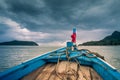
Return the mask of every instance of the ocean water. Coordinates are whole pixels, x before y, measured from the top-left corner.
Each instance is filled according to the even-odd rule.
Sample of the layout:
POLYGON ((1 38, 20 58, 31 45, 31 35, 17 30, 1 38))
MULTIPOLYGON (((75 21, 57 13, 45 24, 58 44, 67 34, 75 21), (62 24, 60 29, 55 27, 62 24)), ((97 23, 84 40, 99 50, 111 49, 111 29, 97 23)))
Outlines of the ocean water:
MULTIPOLYGON (((33 46, 0 46, 0 72, 1 72, 7 69, 17 65, 28 60, 36 57, 46 52, 54 50, 58 48, 61 48, 59 47, 54 47, 48 46, 50 47, 33 46)), ((109 63, 120 71, 120 46, 80 46, 81 49, 88 49, 94 52, 96 52, 104 56, 107 62, 109 63)))

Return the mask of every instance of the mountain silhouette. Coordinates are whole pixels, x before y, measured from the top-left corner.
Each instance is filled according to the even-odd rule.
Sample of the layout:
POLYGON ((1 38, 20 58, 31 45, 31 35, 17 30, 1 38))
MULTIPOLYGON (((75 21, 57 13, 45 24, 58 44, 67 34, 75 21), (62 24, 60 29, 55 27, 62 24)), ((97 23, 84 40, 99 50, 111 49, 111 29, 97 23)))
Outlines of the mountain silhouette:
POLYGON ((86 42, 82 44, 79 45, 120 45, 120 32, 118 31, 114 31, 111 35, 107 36, 103 39, 99 41, 94 41, 86 42))
POLYGON ((11 45, 18 46, 16 45, 21 46, 38 46, 38 44, 32 41, 24 41, 12 40, 14 41, 4 42, 0 43, 0 45, 11 45))

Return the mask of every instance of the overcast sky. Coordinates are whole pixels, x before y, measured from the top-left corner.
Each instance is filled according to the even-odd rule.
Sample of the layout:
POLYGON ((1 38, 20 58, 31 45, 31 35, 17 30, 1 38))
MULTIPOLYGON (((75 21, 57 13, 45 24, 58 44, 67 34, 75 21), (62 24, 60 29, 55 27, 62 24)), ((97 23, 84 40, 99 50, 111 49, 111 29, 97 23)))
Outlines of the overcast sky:
POLYGON ((34 41, 40 44, 41 45, 64 45, 66 41, 70 41, 71 40, 70 36, 72 33, 72 28, 76 27, 77 29, 77 42, 80 43, 87 42, 85 41, 99 40, 110 34, 114 31, 116 30, 120 31, 120 0, 0 0, 0 42, 15 40, 25 40, 34 41))

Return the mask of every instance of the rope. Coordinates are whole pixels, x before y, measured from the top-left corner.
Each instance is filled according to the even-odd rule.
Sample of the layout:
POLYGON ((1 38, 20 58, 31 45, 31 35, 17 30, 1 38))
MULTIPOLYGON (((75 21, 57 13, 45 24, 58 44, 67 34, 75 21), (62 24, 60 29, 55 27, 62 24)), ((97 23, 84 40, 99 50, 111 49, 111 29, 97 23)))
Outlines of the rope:
POLYGON ((55 72, 58 77, 62 80, 63 80, 61 76, 59 75, 57 71, 59 63, 60 63, 60 59, 61 55, 59 55, 58 61, 56 66, 55 67, 55 72))
POLYGON ((68 60, 69 62, 70 59, 68 51, 68 48, 66 48, 66 57, 68 60))
POLYGON ((70 71, 77 80, 76 76, 77 78, 77 72, 71 68, 70 67, 70 61, 69 54, 67 48, 66 49, 66 54, 65 52, 66 56, 67 59, 68 63, 67 65, 66 63, 66 68, 64 73, 64 77, 63 77, 57 72, 58 68, 58 66, 60 63, 60 59, 61 55, 59 55, 58 61, 56 67, 55 68, 55 72, 59 79, 64 80, 68 80, 69 78, 69 73, 70 71), (68 70, 67 71, 67 69, 68 69, 68 70))
MULTIPOLYGON (((96 55, 95 56, 95 52, 91 52, 91 51, 86 49, 76 50, 78 51, 85 50, 88 52, 79 54, 78 55, 70 58, 69 55, 68 48, 66 48, 66 51, 61 51, 64 53, 58 52, 61 54, 52 54, 49 56, 60 56, 58 58, 57 65, 55 67, 55 73, 60 80, 70 80, 69 77, 71 75, 72 74, 76 79, 77 80, 79 76, 78 77, 78 72, 77 71, 79 70, 76 71, 70 67, 70 60, 74 59, 77 64, 80 68, 79 68, 82 73, 84 78, 87 80, 89 80, 86 74, 82 71, 80 65, 81 67, 80 63, 77 59, 77 57, 83 56, 83 55, 88 57, 91 58, 98 57, 98 55, 96 55), (60 63, 60 59, 62 55, 63 55, 66 54, 66 59, 67 57, 68 64, 66 64, 65 72, 63 74, 65 75, 63 76, 62 77, 60 73, 58 73, 58 66, 60 63), (94 55, 88 55, 90 54, 94 54, 94 55), (69 74, 70 72, 71 74, 69 74)), ((100 55, 100 57, 101 57, 101 56, 100 55)))
MULTIPOLYGON (((88 76, 81 70, 81 68, 79 68, 83 75, 86 80, 90 80, 86 77, 88 76)), ((79 66, 80 67, 80 62, 75 58, 76 61, 79 66)))
MULTIPOLYGON (((67 59, 68 63, 67 65, 66 63, 66 68, 64 73, 64 77, 60 75, 57 71, 58 70, 58 66, 60 63, 60 59, 61 55, 62 55, 64 54, 60 54, 58 60, 57 64, 55 68, 55 72, 59 79, 62 80, 67 80, 69 77, 69 72, 71 72, 76 79, 77 80, 78 78, 78 72, 74 70, 71 68, 70 67, 70 60, 74 59, 75 61, 79 66, 80 67, 80 63, 79 62, 76 58, 77 57, 79 57, 85 54, 80 54, 76 56, 70 58, 69 55, 68 49, 66 47, 66 54, 65 52, 66 56, 67 59), (67 69, 68 69, 68 70, 67 71, 67 69)), ((83 75, 86 80, 89 80, 86 75, 81 69, 81 67, 80 70, 81 71, 83 75)))
POLYGON ((86 50, 87 51, 87 55, 86 56, 90 58, 98 57, 104 60, 105 60, 104 56, 103 56, 96 52, 91 52, 90 50, 86 49, 80 49, 82 50, 86 50), (88 55, 90 54, 94 54, 94 57, 93 55, 91 56, 88 55))

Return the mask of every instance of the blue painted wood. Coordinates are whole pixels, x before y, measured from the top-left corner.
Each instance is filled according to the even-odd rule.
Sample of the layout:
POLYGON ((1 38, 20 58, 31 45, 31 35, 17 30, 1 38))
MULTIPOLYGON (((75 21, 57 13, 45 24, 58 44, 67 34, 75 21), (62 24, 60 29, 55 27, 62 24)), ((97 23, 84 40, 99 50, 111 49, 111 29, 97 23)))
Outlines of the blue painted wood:
POLYGON ((18 80, 22 77, 35 70, 45 64, 45 61, 41 60, 39 61, 38 61, 28 65, 24 64, 21 64, 8 70, 3 73, 0 74, 0 80, 18 80))
MULTIPOLYGON (((81 65, 85 65, 93 67, 93 68, 97 73, 98 71, 98 73, 103 79, 104 80, 120 80, 120 72, 119 72, 113 67, 109 64, 101 59, 97 57, 90 58, 84 55, 80 56, 79 56, 79 54, 85 54, 86 51, 82 50, 84 51, 78 52, 74 51, 76 52, 71 52, 69 56, 71 58, 77 56, 78 56, 80 57, 75 58, 79 61, 79 62, 81 65)), ((54 57, 49 57, 43 60, 47 60, 49 62, 56 62, 58 60, 59 56, 52 56, 54 57)), ((59 58, 62 60, 67 60, 66 56, 63 55, 59 58)), ((88 56, 93 56, 91 54, 88 56)))
POLYGON ((93 68, 97 71, 95 72, 98 72, 99 76, 100 74, 101 76, 104 80, 120 80, 120 74, 116 69, 106 62, 99 58, 94 58, 92 59, 94 63, 93 66, 92 64, 93 68))
MULTIPOLYGON (((1 73, 0 74, 0 80, 18 80, 31 72, 42 66, 48 62, 57 62, 59 57, 61 61, 62 60, 67 60, 65 52, 66 48, 65 46, 64 48, 62 48, 49 52, 38 57, 30 60, 19 65, 5 71, 1 73)), ((71 61, 75 61, 76 58, 81 65, 85 65, 93 67, 93 68, 103 79, 104 80, 120 80, 120 73, 113 67, 108 64, 108 63, 97 57, 95 57, 91 58, 86 56, 86 52, 88 51, 84 50, 77 50, 73 51, 69 51, 69 57, 71 61)), ((89 54, 89 56, 95 56, 90 54, 89 54)))
POLYGON ((65 47, 49 52, 38 57, 25 62, 16 66, 5 71, 0 73, 0 80, 19 80, 19 79, 33 71, 42 66, 46 63, 44 60, 41 59, 44 57, 46 57, 53 52, 57 51, 58 52, 64 51, 65 49, 65 47))

